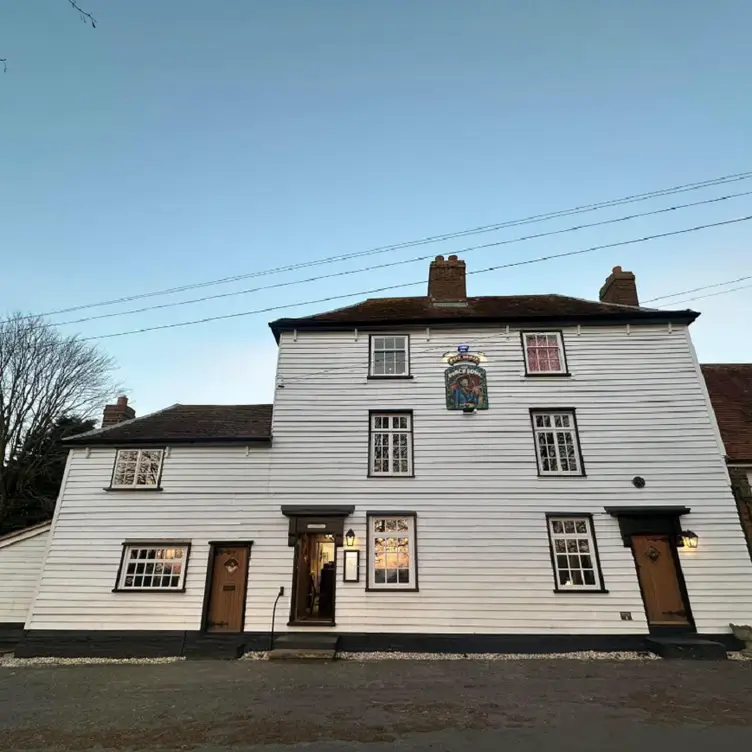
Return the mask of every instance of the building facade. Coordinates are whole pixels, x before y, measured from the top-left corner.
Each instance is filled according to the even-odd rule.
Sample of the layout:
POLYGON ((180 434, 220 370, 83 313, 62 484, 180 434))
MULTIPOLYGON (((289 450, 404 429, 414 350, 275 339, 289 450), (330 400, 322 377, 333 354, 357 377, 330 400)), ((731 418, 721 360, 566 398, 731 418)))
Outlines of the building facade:
POLYGON ((649 634, 695 633, 727 641, 730 623, 752 623, 752 566, 726 470, 724 450, 688 329, 697 313, 639 308, 634 276, 616 267, 595 302, 555 295, 472 298, 466 295, 464 261, 439 257, 431 265, 427 297, 371 300, 321 315, 272 323, 279 347, 274 405, 180 406, 134 420, 124 400, 109 408, 109 426, 74 438, 37 593, 28 617, 21 654, 177 654, 214 642, 242 649, 267 649, 276 635, 333 635, 341 649, 550 650, 641 646, 649 634))

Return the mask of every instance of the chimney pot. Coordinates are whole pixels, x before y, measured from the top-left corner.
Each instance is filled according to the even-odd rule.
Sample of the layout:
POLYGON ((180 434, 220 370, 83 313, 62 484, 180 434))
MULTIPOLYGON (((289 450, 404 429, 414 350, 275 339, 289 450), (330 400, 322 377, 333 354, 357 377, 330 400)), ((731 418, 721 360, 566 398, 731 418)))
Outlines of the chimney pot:
POLYGON ((612 272, 605 281, 599 292, 599 298, 601 302, 639 307, 639 301, 635 276, 632 272, 623 270, 621 266, 614 266, 612 272))
POLYGON ((102 428, 114 425, 135 418, 135 410, 128 405, 128 397, 123 395, 118 397, 115 404, 106 405, 103 412, 102 428))
POLYGON ((435 301, 466 301, 466 266, 464 261, 458 259, 457 255, 452 255, 446 260, 440 255, 430 264, 428 286, 428 296, 435 301))

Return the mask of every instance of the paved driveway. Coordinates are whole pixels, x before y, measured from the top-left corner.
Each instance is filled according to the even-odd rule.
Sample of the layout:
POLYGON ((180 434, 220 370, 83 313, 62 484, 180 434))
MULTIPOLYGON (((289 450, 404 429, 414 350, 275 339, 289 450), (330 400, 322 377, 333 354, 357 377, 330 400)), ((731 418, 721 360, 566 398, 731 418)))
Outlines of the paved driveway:
POLYGON ((194 752, 237 750, 336 752, 343 750, 382 752, 387 750, 578 751, 741 750, 752 746, 752 663, 634 662, 544 660, 507 662, 452 661, 426 662, 392 660, 366 663, 290 664, 259 662, 183 662, 173 664, 0 668, 0 749, 53 751, 187 750, 194 752))

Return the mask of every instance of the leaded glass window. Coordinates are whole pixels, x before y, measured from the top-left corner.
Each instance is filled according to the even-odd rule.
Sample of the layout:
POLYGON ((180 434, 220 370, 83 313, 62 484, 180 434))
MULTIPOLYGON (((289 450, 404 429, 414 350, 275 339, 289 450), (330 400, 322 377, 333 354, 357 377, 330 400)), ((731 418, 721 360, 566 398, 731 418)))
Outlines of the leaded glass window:
POLYGON ((371 426, 370 475, 412 475, 412 415, 408 413, 373 413, 370 418, 371 426))

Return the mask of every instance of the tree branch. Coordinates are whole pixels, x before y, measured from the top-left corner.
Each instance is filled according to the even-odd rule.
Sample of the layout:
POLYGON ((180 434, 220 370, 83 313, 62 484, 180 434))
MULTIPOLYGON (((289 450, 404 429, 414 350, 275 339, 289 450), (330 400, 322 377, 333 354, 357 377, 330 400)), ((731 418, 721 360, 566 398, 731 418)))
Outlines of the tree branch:
POLYGON ((79 13, 81 19, 84 23, 91 24, 92 28, 96 28, 96 21, 90 12, 85 11, 73 0, 69 0, 71 7, 79 13))

